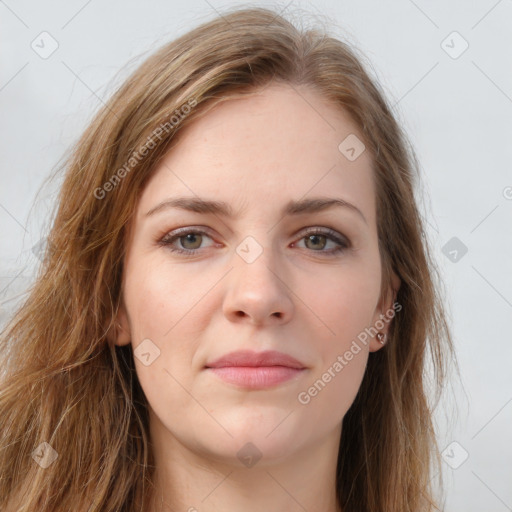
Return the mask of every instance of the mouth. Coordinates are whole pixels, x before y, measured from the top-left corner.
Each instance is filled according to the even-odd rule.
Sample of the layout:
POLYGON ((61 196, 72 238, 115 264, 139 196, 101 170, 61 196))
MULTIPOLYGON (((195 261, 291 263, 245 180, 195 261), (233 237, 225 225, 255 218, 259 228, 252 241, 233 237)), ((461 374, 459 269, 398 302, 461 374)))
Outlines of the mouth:
POLYGON ((268 350, 261 352, 256 352, 249 350, 238 350, 227 354, 213 361, 208 362, 205 366, 205 370, 225 382, 246 389, 264 389, 274 387, 300 377, 307 369, 302 362, 288 354, 273 350, 268 350))
POLYGON ((299 377, 307 368, 295 368, 284 366, 275 365, 273 366, 226 366, 213 368, 208 366, 204 369, 210 372, 223 381, 236 386, 248 389, 265 389, 277 386, 291 380, 299 377))

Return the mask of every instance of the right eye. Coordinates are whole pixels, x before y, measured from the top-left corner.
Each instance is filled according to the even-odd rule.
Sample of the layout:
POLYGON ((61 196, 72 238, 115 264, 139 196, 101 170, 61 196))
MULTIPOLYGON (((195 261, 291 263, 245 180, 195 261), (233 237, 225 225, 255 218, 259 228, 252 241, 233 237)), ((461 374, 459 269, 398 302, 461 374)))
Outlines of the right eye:
POLYGON ((164 237, 159 240, 159 244, 167 247, 172 252, 189 256, 195 255, 204 237, 210 238, 206 232, 201 230, 188 228, 182 228, 173 232, 167 233, 164 237), (174 247, 174 242, 179 242, 183 248, 174 247), (193 247, 183 247, 189 244, 193 247))

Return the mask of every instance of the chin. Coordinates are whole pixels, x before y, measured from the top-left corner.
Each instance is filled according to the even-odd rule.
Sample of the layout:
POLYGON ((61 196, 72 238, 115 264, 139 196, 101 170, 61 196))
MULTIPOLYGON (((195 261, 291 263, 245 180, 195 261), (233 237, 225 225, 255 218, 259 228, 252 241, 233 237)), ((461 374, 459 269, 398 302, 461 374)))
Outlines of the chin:
POLYGON ((237 433, 232 440, 222 443, 214 442, 208 443, 209 458, 212 458, 224 464, 245 467, 249 469, 255 467, 261 468, 274 465, 288 458, 297 448, 297 444, 292 437, 288 436, 284 438, 277 436, 272 440, 273 434, 267 437, 267 433, 257 432, 248 432, 244 433, 237 433))

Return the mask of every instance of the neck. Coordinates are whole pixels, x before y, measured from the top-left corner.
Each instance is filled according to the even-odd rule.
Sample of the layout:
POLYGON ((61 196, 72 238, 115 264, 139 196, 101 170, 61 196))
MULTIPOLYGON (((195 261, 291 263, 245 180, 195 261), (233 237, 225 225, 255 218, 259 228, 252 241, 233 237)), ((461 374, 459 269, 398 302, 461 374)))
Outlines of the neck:
POLYGON ((268 459, 262 458, 250 467, 244 467, 236 457, 232 460, 212 453, 198 452, 197 447, 183 446, 152 414, 151 435, 156 464, 155 479, 155 488, 150 501, 148 512, 164 512, 179 511, 196 512, 230 511, 259 512, 263 510, 309 512, 341 512, 336 495, 336 467, 341 427, 325 436, 315 445, 310 445, 280 458, 268 459))

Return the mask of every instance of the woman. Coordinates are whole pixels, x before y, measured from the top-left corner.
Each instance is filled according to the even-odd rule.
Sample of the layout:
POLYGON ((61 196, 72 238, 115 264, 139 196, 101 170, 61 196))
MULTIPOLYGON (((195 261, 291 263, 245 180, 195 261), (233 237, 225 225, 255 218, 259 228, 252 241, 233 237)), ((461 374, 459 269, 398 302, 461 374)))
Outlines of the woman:
POLYGON ((0 506, 1 510, 148 511, 192 510, 425 511, 439 510, 430 481, 440 470, 425 374, 426 357, 430 352, 438 400, 452 343, 422 222, 414 197, 417 167, 414 154, 377 85, 368 76, 355 52, 342 42, 320 31, 301 31, 276 13, 262 8, 233 10, 164 46, 141 65, 102 109, 82 136, 68 162, 44 262, 31 293, 1 337, 6 371, 0 396, 0 415, 4 418, 0 464, 0 506))

